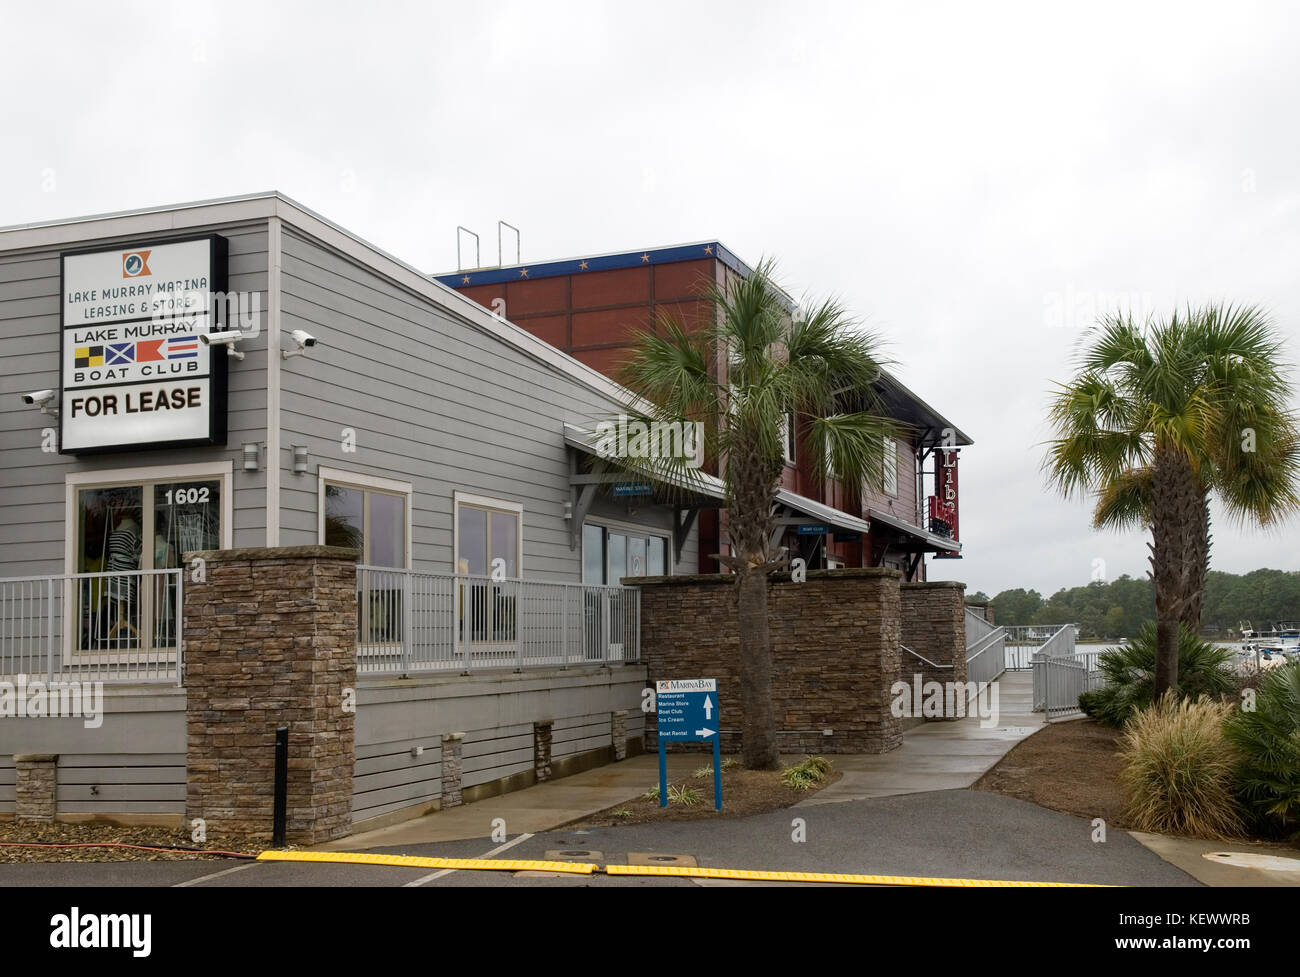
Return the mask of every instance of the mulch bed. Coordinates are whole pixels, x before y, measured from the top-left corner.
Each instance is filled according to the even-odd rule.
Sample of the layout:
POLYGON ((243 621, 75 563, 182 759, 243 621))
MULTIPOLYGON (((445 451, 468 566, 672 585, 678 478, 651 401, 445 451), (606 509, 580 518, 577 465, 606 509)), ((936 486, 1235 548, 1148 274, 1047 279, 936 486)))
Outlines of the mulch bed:
MULTIPOLYGON (((806 798, 843 776, 833 769, 819 785, 803 790, 792 789, 781 782, 782 771, 751 771, 738 768, 724 768, 722 779, 723 811, 714 811, 714 790, 712 772, 704 777, 691 777, 685 780, 670 780, 670 787, 688 785, 698 791, 699 799, 694 805, 671 803, 665 808, 660 808, 658 798, 639 797, 597 813, 567 827, 584 829, 622 825, 738 818, 785 809, 806 798)), ((657 785, 657 780, 646 785, 648 790, 657 785)))
POLYGON ((1019 743, 974 785, 974 789, 997 793, 1028 801, 1049 809, 1089 819, 1102 817, 1110 827, 1130 828, 1124 817, 1124 794, 1118 780, 1121 764, 1117 754, 1122 733, 1090 719, 1050 724, 1019 743))
POLYGON ((211 860, 217 852, 230 849, 218 844, 192 842, 189 832, 177 828, 159 827, 131 827, 102 823, 67 824, 15 820, 0 820, 0 863, 67 862, 109 862, 151 860, 211 860), (196 852, 140 850, 148 847, 200 848, 213 851, 213 855, 196 852), (26 847, 35 845, 56 846, 126 845, 142 847, 26 847))

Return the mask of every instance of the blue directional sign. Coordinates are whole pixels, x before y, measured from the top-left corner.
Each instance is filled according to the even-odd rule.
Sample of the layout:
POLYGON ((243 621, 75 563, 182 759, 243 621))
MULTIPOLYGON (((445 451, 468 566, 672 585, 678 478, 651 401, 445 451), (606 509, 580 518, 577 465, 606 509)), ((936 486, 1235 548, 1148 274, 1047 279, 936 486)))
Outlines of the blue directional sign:
POLYGON ((797 526, 797 535, 825 535, 830 531, 830 527, 822 524, 811 525, 807 524, 802 524, 797 526))
POLYGON ((620 482, 613 485, 612 493, 615 497, 638 496, 649 496, 653 494, 653 486, 648 482, 620 482))
POLYGON ((705 679, 657 680, 655 699, 656 704, 660 779, 660 807, 667 807, 666 742, 704 741, 713 743, 714 765, 715 809, 721 810, 720 713, 716 679, 705 679))

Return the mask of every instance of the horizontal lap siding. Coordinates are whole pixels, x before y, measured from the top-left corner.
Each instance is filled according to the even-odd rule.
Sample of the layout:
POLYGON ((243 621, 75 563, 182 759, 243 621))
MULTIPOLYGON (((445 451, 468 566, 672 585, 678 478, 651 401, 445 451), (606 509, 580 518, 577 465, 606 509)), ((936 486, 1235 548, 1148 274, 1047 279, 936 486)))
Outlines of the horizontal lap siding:
MULTIPOLYGON (((283 442, 307 444, 312 474, 319 465, 413 482, 415 493, 412 508, 413 565, 417 570, 452 571, 453 493, 457 490, 523 504, 523 576, 580 580, 580 549, 571 550, 563 514, 568 495, 568 470, 562 432, 565 421, 589 428, 618 409, 613 402, 501 340, 484 333, 442 306, 405 290, 315 242, 287 230, 283 236, 282 293, 284 331, 302 327, 320 340, 308 356, 286 361, 281 375, 283 442), (341 429, 356 431, 356 452, 343 452, 341 429)), ((282 495, 282 544, 303 544, 317 541, 317 479, 285 472, 282 495)), ((665 513, 629 518, 631 522, 664 525, 665 513)))
POLYGON ((59 812, 107 814, 148 813, 184 814, 186 798, 186 760, 183 754, 158 754, 132 755, 61 755, 58 760, 56 797, 59 812))
POLYGON ((534 770, 534 732, 532 724, 519 724, 467 732, 462 747, 462 786, 468 788, 534 770))
POLYGON ((552 737, 552 757, 556 759, 610 747, 612 740, 611 716, 607 713, 575 717, 567 717, 556 720, 553 726, 552 737))
POLYGON ((401 809, 430 802, 441 795, 441 749, 427 745, 425 740, 412 739, 356 747, 352 811, 354 822, 376 817, 401 809), (423 755, 412 755, 412 748, 424 746, 423 755))
MULTIPOLYGON (((226 447, 174 449, 79 458, 41 451, 41 429, 58 426, 58 420, 22 403, 19 395, 38 389, 59 387, 60 310, 59 250, 0 256, 0 491, 5 502, 5 518, 0 524, 0 577, 57 573, 64 571, 64 477, 71 472, 234 459, 234 545, 241 546, 264 545, 265 473, 243 473, 240 450, 243 441, 262 442, 266 437, 266 336, 241 344, 248 354, 242 362, 231 359, 228 383, 228 442, 226 447)), ((267 236, 265 223, 234 228, 187 229, 176 238, 218 233, 228 240, 229 291, 258 292, 265 322, 267 274, 267 236)), ((113 247, 114 241, 88 241, 61 249, 113 247)), ((127 245, 141 239, 133 238, 117 242, 127 245)), ((148 240, 166 240, 162 234, 148 240)))

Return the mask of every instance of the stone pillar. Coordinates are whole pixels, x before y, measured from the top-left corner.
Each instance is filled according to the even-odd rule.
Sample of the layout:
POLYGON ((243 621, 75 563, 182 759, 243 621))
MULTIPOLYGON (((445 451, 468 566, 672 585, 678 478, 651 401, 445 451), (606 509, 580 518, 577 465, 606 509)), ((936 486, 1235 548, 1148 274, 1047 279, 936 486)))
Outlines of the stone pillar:
POLYGON ((17 820, 52 822, 56 813, 57 755, 39 754, 20 754, 14 756, 16 771, 16 796, 15 815, 17 820))
POLYGON ((627 714, 626 710, 611 711, 611 731, 613 751, 613 760, 616 762, 626 759, 627 753, 626 718, 627 714))
POLYGON ((540 783, 550 779, 552 775, 552 756, 553 722, 549 720, 534 723, 534 768, 536 781, 540 783))
POLYGON ((202 580, 187 579, 184 606, 184 672, 187 695, 187 820, 204 819, 208 838, 264 843, 272 840, 275 729, 289 727, 286 841, 307 846, 345 836, 351 831, 355 705, 356 665, 356 550, 309 546, 206 551, 185 554, 186 567, 196 558, 203 560, 202 580))
POLYGON ((442 738, 441 763, 441 809, 458 806, 462 803, 462 769, 464 732, 444 734, 442 738))
MULTIPOLYGON (((772 574, 769 593, 769 622, 772 652, 772 701, 780 751, 788 753, 884 753, 902 743, 902 722, 892 714, 890 689, 899 672, 899 571, 885 568, 808 571, 805 582, 794 582, 788 573, 772 574)), ((641 651, 648 668, 650 685, 660 678, 717 678, 723 752, 739 752, 743 719, 740 689, 739 630, 733 576, 707 574, 626 579, 641 590, 641 651)), ((646 749, 656 748, 655 716, 646 716, 646 749)))
MULTIPOLYGON (((900 588, 902 639, 901 643, 939 667, 930 666, 905 651, 901 652, 899 681, 911 684, 915 675, 921 675, 921 682, 958 683, 966 683, 964 583, 952 581, 925 582, 903 583, 900 588)), ((956 719, 965 713, 964 707, 958 715, 946 710, 941 719, 956 719)))

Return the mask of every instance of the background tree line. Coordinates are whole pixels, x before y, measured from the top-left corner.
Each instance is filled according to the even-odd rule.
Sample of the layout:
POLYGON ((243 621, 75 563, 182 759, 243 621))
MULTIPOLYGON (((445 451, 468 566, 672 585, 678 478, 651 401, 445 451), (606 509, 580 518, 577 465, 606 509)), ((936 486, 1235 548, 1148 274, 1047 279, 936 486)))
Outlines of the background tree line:
MULTIPOLYGON (((992 603, 995 622, 1000 625, 1078 623, 1084 635, 1109 640, 1136 635, 1142 623, 1155 618, 1154 595, 1150 579, 1123 575, 1115 580, 1060 590, 1048 598, 1031 589, 1020 588, 1004 590, 991 599, 981 591, 968 596, 969 603, 992 603)), ((1207 572, 1202 619, 1202 632, 1210 636, 1236 630, 1242 621, 1251 621, 1258 629, 1279 621, 1300 621, 1300 571, 1259 569, 1243 575, 1214 571, 1207 572)))

